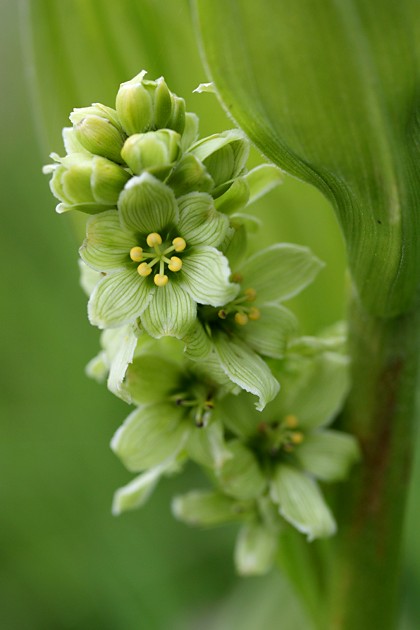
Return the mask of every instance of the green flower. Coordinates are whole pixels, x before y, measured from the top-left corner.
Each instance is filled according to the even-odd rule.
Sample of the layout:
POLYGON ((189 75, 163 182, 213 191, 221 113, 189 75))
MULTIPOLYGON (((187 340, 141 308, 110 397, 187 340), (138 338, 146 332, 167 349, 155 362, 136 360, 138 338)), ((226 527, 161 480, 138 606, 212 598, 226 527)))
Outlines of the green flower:
POLYGON ((44 167, 43 172, 53 174, 50 183, 50 187, 55 197, 62 202, 55 207, 58 214, 72 210, 77 210, 91 214, 95 214, 112 208, 116 208, 119 195, 131 175, 121 167, 106 158, 80 152, 73 152, 63 158, 52 153, 51 157, 58 163, 44 167))
MULTIPOLYGON (((246 455, 258 467, 266 480, 269 496, 283 518, 311 539, 333 535, 336 528, 334 518, 320 491, 317 480, 330 482, 345 479, 351 465, 358 459, 359 451, 354 437, 328 428, 341 408, 349 386, 347 358, 335 353, 326 353, 311 357, 288 359, 277 373, 282 382, 282 391, 261 415, 252 410, 247 394, 242 394, 238 397, 226 397, 220 410, 223 424, 238 437, 233 442, 241 444, 241 459, 246 455)), ((219 481, 222 491, 234 498, 243 499, 242 462, 234 457, 219 470, 219 481)), ((232 451, 232 445, 228 441, 227 446, 232 451)))
POLYGON ((199 322, 196 326, 194 336, 190 333, 186 337, 187 351, 192 358, 204 358, 213 348, 225 373, 235 384, 260 398, 256 408, 260 410, 277 395, 279 386, 266 363, 259 355, 272 358, 282 358, 288 341, 297 329, 297 323, 293 314, 279 303, 294 296, 307 286, 314 278, 323 265, 307 248, 289 244, 277 244, 256 253, 236 268, 232 278, 240 284, 240 293, 229 303, 217 310, 206 306, 199 308, 198 314, 199 322))
POLYGON ((167 129, 144 133, 131 135, 126 141, 121 152, 123 158, 133 172, 138 175, 146 170, 160 179, 166 177, 173 167, 180 154, 180 136, 177 132, 167 129))
POLYGON ((116 111, 100 103, 96 103, 89 107, 74 109, 70 117, 70 121, 72 122, 75 135, 80 144, 89 152, 106 158, 120 164, 124 162, 121 156, 121 150, 126 139, 126 135, 121 125, 116 111))
POLYGON ((239 287, 229 281, 230 273, 227 259, 216 248, 223 238, 228 227, 228 219, 214 209, 211 197, 203 193, 191 193, 176 201, 172 190, 146 172, 138 177, 131 178, 120 195, 117 211, 111 210, 92 217, 88 222, 86 239, 79 253, 84 262, 105 275, 92 292, 88 308, 91 323, 102 328, 117 327, 134 321, 140 316, 144 328, 153 338, 168 335, 180 337, 186 334, 196 319, 196 303, 220 306, 233 299, 239 287))
MULTIPOLYGON (((223 428, 215 410, 219 400, 226 392, 223 381, 219 382, 219 375, 208 370, 197 370, 195 365, 191 366, 182 363, 173 351, 173 361, 156 355, 156 345, 151 352, 140 353, 128 367, 123 387, 132 401, 138 406, 128 417, 112 438, 111 447, 131 472, 142 472, 140 478, 129 484, 135 495, 141 487, 141 501, 145 496, 145 479, 149 489, 160 476, 176 466, 180 466, 188 457, 210 468, 219 469, 232 455, 225 445, 223 428)), ((118 497, 128 500, 128 491, 126 487, 123 492, 118 490, 118 497)), ((119 512, 126 508, 119 503, 117 509, 114 502, 114 511, 119 512)), ((139 502, 133 500, 129 507, 137 507, 139 502)))

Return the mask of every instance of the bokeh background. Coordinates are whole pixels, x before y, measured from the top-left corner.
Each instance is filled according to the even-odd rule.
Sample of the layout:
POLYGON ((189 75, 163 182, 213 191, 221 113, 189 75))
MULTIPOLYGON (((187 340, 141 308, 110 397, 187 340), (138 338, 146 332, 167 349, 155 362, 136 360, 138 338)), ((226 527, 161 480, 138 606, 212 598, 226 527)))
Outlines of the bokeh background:
MULTIPOLYGON (((83 220, 54 214, 54 202, 41 168, 53 150, 63 154, 60 133, 72 108, 99 101, 112 106, 119 84, 146 68, 151 79, 163 74, 172 90, 186 99, 189 110, 200 114, 202 136, 232 126, 213 95, 191 93, 205 78, 187 0, 118 0, 0 0, 1 145, 0 175, 2 204, 1 251, 1 315, 0 568, 0 627, 9 630, 229 630, 239 626, 244 630, 302 628, 291 591, 278 571, 262 579, 238 579, 234 573, 232 555, 236 526, 200 531, 175 522, 169 510, 172 495, 205 483, 193 466, 181 477, 164 481, 144 509, 115 518, 110 513, 113 491, 131 478, 109 449, 109 440, 130 409, 83 374, 85 364, 97 353, 99 333, 87 323, 85 297, 78 285, 77 250, 83 230, 83 220)), ((263 221, 263 228, 251 238, 255 248, 280 240, 306 244, 328 264, 314 284, 290 304, 301 319, 303 333, 313 333, 343 317, 345 310, 346 276, 343 243, 331 209, 317 191, 286 176, 283 185, 252 207, 253 213, 263 221)), ((418 457, 411 491, 404 557, 401 628, 408 630, 419 628, 420 603, 420 461, 418 457)), ((254 151, 251 165, 263 159, 254 151)))

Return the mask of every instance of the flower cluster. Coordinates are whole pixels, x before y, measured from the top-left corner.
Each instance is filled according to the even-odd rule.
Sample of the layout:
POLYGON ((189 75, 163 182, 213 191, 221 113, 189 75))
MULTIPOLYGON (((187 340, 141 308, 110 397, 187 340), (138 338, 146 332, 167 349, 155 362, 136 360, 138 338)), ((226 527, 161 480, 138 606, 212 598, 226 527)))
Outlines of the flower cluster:
POLYGON ((358 454, 354 438, 326 428, 340 409, 347 389, 347 361, 341 350, 341 335, 321 339, 299 338, 296 317, 283 303, 304 289, 316 276, 323 264, 305 247, 284 243, 248 253, 246 206, 281 182, 280 170, 267 163, 247 172, 249 144, 242 132, 234 129, 198 140, 198 118, 185 110, 185 102, 170 91, 163 79, 148 81, 144 71, 119 87, 114 108, 99 104, 77 109, 69 117, 74 126, 63 130, 66 157, 51 154, 55 163, 45 167, 60 213, 76 210, 87 214, 86 237, 80 249, 82 284, 89 296, 88 311, 90 322, 102 329, 101 352, 88 364, 88 373, 99 381, 107 379, 109 390, 136 407, 113 437, 111 446, 129 470, 140 475, 114 495, 114 513, 143 505, 161 477, 179 471, 189 458, 205 469, 214 489, 187 494, 174 500, 174 514, 189 523, 207 525, 233 520, 243 521, 235 558, 240 573, 263 573, 271 566, 280 530, 292 525, 312 538, 331 535, 336 524, 316 482, 342 479, 358 454))

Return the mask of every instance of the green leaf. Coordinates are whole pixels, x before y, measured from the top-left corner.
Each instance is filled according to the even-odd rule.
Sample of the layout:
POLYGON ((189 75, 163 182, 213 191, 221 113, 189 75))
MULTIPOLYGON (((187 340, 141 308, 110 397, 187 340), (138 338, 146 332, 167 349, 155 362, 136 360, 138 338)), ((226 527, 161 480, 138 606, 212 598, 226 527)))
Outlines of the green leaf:
POLYGON ((213 199, 209 194, 193 192, 178 199, 179 215, 179 228, 180 234, 186 241, 188 245, 204 245, 216 247, 220 244, 224 237, 228 228, 229 224, 228 218, 220 213, 215 209, 213 199))
POLYGON ((314 10, 312 0, 300 0, 291 10, 287 0, 266 0, 256 3, 239 0, 227 3, 222 0, 196 0, 197 19, 210 76, 226 109, 261 151, 283 169, 319 188, 334 205, 345 235, 350 263, 359 293, 366 307, 381 315, 398 313, 407 308, 417 291, 420 250, 416 245, 420 219, 418 192, 420 176, 417 166, 419 131, 416 103, 419 80, 420 37, 418 31, 420 4, 411 0, 371 2, 325 0, 314 10))
POLYGON ((348 476, 349 468, 360 458, 360 451, 356 439, 351 435, 330 430, 323 430, 310 433, 306 435, 303 443, 298 446, 295 451, 295 455, 297 460, 305 471, 324 481, 339 481, 344 479, 348 476))
POLYGON ((238 327, 238 335, 256 352, 264 356, 275 358, 280 358, 284 356, 288 340, 297 329, 297 320, 291 311, 279 305, 274 304, 265 306, 260 309, 260 318, 254 321, 250 319, 244 327, 238 327))
POLYGON ((273 245, 256 253, 244 262, 238 270, 244 278, 242 284, 244 288, 254 288, 257 292, 258 303, 283 301, 295 296, 314 280, 320 269, 324 266, 322 262, 312 254, 308 248, 285 243, 273 245))
POLYGON ((258 575, 264 575, 270 570, 274 563, 278 544, 278 533, 271 531, 262 525, 255 523, 243 525, 238 535, 235 548, 235 565, 239 575, 245 576, 258 575))
POLYGON ((84 262, 99 271, 104 271, 122 269, 131 261, 129 255, 131 248, 137 244, 134 234, 121 229, 119 215, 116 210, 111 210, 92 217, 87 221, 87 235, 85 240, 79 251, 80 256, 84 262))
POLYGON ((137 274, 136 269, 129 269, 105 276, 95 287, 91 295, 88 305, 89 322, 101 328, 114 328, 132 322, 144 311, 156 288, 148 286, 147 282, 137 274))
POLYGON ((264 408, 266 404, 275 398, 279 390, 279 384, 270 371, 267 365, 258 355, 242 342, 239 339, 231 340, 223 334, 214 337, 214 345, 223 369, 229 378, 243 389, 257 396, 259 400, 256 404, 256 408, 260 411, 264 408))
POLYGON ((181 451, 188 437, 189 428, 182 420, 184 410, 173 404, 161 403, 141 407, 132 412, 115 434, 111 442, 111 447, 129 470, 133 472, 139 472, 163 463, 169 458, 173 459, 181 451))
POLYGON ((212 247, 204 246, 195 247, 188 251, 188 256, 184 256, 182 269, 179 273, 182 279, 181 284, 194 300, 200 304, 205 304, 215 306, 221 306, 234 299, 239 291, 239 285, 230 282, 230 269, 226 257, 220 252, 212 247))
POLYGON ((174 224, 178 219, 178 211, 172 190, 148 173, 144 173, 140 176, 131 178, 120 195, 118 204, 122 226, 128 230, 146 235, 154 232, 158 232, 174 224))
POLYGON ((187 292, 182 289, 177 283, 170 280, 166 286, 158 287, 155 292, 153 297, 148 306, 143 312, 141 318, 142 323, 145 329, 152 337, 157 338, 164 336, 170 336, 181 338, 185 336, 190 330, 196 319, 197 308, 195 303, 187 292))
POLYGON ((249 204, 253 203, 269 192, 283 182, 283 175, 281 170, 277 167, 271 164, 263 164, 256 167, 247 173, 244 178, 248 186, 249 192, 249 204))
POLYGON ((270 487, 270 494, 273 501, 278 504, 280 514, 289 522, 300 531, 308 535, 308 541, 317 538, 330 536, 336 532, 336 525, 333 517, 315 481, 303 473, 286 464, 277 465, 270 487))

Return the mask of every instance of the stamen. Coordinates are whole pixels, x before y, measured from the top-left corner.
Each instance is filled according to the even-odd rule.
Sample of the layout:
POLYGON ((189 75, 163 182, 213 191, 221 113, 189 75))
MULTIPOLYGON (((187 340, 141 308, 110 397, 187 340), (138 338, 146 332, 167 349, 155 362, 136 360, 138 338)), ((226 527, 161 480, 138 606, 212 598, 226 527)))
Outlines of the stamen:
POLYGON ((161 236, 157 233, 154 232, 149 234, 146 239, 147 245, 150 247, 154 247, 158 245, 162 244, 162 240, 161 236))
POLYGON ((154 275, 154 282, 156 286, 161 287, 165 286, 168 282, 168 276, 164 274, 159 274, 161 273, 154 275))
POLYGON ((181 252, 185 250, 187 244, 185 240, 181 237, 177 237, 172 240, 172 243, 176 252, 181 252))
POLYGON ((130 249, 130 257, 132 261, 136 262, 140 262, 143 258, 143 251, 142 247, 136 246, 130 249))
POLYGON ((218 312, 218 317, 221 319, 226 319, 227 315, 227 313, 224 309, 220 309, 218 312))
POLYGON ((255 307, 251 307, 248 313, 248 315, 249 319, 255 321, 261 318, 261 313, 259 309, 255 307))
POLYGON ((234 282, 238 283, 242 282, 243 278, 243 277, 241 274, 237 273, 233 273, 231 276, 231 281, 234 282))
POLYGON ((137 267, 137 270, 140 276, 145 277, 149 275, 152 271, 151 267, 148 264, 144 262, 137 267))
POLYGON ((297 427, 298 425, 298 420, 296 416, 294 415, 287 415, 284 419, 284 425, 285 425, 289 428, 293 429, 297 427))
POLYGON ((234 317, 235 323, 241 326, 242 326, 246 325, 248 322, 248 317, 245 313, 237 312, 234 317))
POLYGON ((182 267, 182 261, 179 257, 173 256, 172 256, 168 265, 169 270, 175 272, 179 271, 182 267))
POLYGON ((300 444, 303 442, 304 438, 304 437, 303 433, 299 432, 293 432, 291 435, 291 440, 293 443, 294 444, 300 444))
POLYGON ((257 293, 255 289, 253 288, 247 288, 244 292, 247 299, 247 301, 253 302, 256 298, 257 293))

